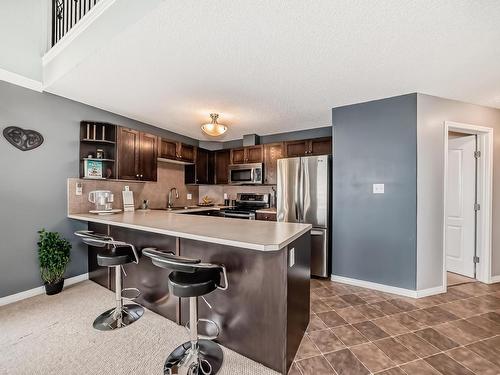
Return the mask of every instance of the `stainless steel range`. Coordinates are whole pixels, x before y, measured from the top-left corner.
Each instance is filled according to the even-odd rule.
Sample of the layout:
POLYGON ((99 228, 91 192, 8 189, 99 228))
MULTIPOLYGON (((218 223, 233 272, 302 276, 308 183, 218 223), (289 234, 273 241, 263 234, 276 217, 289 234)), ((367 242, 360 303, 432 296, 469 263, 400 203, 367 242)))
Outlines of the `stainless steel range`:
POLYGON ((260 209, 269 208, 269 202, 270 198, 269 194, 245 193, 237 193, 236 206, 232 208, 222 209, 220 212, 223 217, 244 219, 255 220, 256 210, 260 209))

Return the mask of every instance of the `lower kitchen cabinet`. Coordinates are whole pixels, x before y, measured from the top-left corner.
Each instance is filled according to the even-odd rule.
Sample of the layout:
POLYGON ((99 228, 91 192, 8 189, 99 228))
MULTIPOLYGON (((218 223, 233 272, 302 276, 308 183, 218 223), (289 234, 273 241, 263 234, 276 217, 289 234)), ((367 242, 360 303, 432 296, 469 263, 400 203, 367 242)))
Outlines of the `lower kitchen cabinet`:
POLYGON ((275 221, 277 220, 277 216, 276 212, 271 212, 271 211, 269 212, 256 212, 256 220, 269 221, 275 221))

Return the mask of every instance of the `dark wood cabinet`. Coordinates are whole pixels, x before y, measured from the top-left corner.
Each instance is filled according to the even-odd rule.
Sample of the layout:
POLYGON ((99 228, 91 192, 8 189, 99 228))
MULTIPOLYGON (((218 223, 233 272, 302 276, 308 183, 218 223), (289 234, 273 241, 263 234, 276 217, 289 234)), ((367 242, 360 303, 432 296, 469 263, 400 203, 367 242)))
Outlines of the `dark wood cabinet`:
POLYGON ((263 145, 257 145, 255 146, 250 146, 241 148, 233 149, 231 151, 231 160, 232 164, 256 163, 260 163, 263 162, 263 145))
POLYGON ((157 175, 157 156, 158 140, 157 136, 145 133, 132 129, 120 127, 118 131, 118 179, 131 180, 156 181, 157 175))
POLYGON ((275 212, 271 212, 271 211, 269 212, 256 212, 256 220, 272 221, 276 221, 277 219, 277 215, 275 212))
POLYGON ((249 163, 262 163, 263 161, 263 147, 262 145, 259 145, 255 146, 245 147, 246 155, 246 162, 249 163))
POLYGON ((214 152, 200 148, 196 148, 194 154, 195 152, 195 163, 191 165, 185 165, 185 184, 214 184, 215 180, 215 157, 214 152))
POLYGON ((320 138, 285 142, 285 149, 286 157, 299 157, 304 156, 323 155, 332 153, 332 139, 329 137, 320 138))
POLYGON ((324 137, 326 138, 321 138, 311 139, 310 142, 309 155, 324 155, 331 154, 332 152, 332 138, 328 137, 324 137))
POLYGON ((117 157, 118 173, 118 179, 136 180, 139 173, 139 160, 140 138, 140 132, 132 129, 124 128, 120 127, 118 130, 118 136, 117 140, 118 146, 117 157))
POLYGON ((159 156, 160 158, 169 159, 177 159, 177 142, 162 138, 159 144, 159 156))
POLYGON ((270 144, 264 144, 264 184, 277 184, 277 160, 284 157, 284 143, 274 143, 270 144))
POLYGON ((195 160, 195 148, 194 146, 181 143, 179 143, 178 155, 181 160, 187 162, 194 162, 195 160))
POLYGON ((246 159, 245 154, 245 149, 243 148, 240 148, 236 149, 232 149, 231 152, 231 163, 234 164, 242 164, 246 162, 245 159, 246 159))
POLYGON ((141 132, 140 135, 139 165, 139 179, 146 181, 157 181, 157 159, 158 141, 158 137, 147 133, 141 132))
POLYGON ((215 161, 215 184, 228 184, 229 176, 229 167, 231 154, 230 150, 219 150, 214 153, 215 161))
POLYGON ((305 156, 307 153, 309 148, 308 141, 309 140, 301 140, 299 141, 292 141, 286 142, 285 141, 286 157, 298 157, 305 156))
POLYGON ((159 144, 159 150, 158 154, 160 158, 165 159, 173 160, 177 160, 189 163, 195 163, 195 146, 189 145, 179 142, 173 141, 168 139, 162 138, 159 144))

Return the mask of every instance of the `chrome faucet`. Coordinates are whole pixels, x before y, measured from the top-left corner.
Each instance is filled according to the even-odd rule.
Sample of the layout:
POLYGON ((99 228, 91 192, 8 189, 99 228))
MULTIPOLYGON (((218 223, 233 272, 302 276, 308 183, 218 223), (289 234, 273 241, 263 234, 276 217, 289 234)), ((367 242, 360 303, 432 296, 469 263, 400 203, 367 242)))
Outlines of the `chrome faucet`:
POLYGON ((172 209, 173 207, 172 194, 175 190, 175 198, 178 199, 179 199, 179 195, 177 190, 174 186, 173 188, 171 188, 168 194, 168 198, 167 209, 172 209))

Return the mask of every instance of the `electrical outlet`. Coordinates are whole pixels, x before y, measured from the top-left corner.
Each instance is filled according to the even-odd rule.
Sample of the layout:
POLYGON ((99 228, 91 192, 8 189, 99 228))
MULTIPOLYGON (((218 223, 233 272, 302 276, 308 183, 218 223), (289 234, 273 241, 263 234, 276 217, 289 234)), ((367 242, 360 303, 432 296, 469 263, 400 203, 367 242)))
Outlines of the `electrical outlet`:
POLYGON ((290 268, 294 266, 295 264, 295 248, 291 248, 289 251, 289 266, 290 268))
POLYGON ((385 188, 384 184, 373 184, 373 194, 384 194, 385 192, 385 188))
POLYGON ((77 196, 81 196, 83 193, 83 188, 81 183, 77 183, 76 185, 76 189, 75 194, 77 196))
POLYGON ((187 200, 192 200, 192 195, 193 194, 189 193, 187 195, 187 200))

